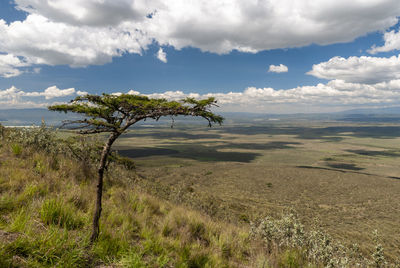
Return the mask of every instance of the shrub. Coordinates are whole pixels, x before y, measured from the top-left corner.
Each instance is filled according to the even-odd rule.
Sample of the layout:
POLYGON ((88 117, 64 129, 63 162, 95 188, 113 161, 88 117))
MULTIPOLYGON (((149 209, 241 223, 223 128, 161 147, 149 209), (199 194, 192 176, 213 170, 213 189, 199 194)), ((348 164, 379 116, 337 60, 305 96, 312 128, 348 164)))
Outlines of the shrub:
POLYGON ((376 229, 373 233, 373 239, 376 245, 375 248, 374 252, 372 254, 372 259, 373 259, 371 263, 372 266, 378 268, 385 267, 387 263, 386 262, 384 254, 384 249, 379 240, 378 232, 376 229))
MULTIPOLYGON (((251 223, 251 235, 262 239, 267 251, 271 253, 272 249, 279 251, 285 251, 281 260, 283 267, 299 267, 301 259, 307 259, 314 263, 321 264, 325 267, 342 267, 357 266, 366 267, 368 262, 366 258, 360 257, 360 253, 355 253, 354 249, 347 248, 339 242, 335 241, 327 234, 318 229, 314 228, 307 232, 294 213, 283 214, 282 219, 274 219, 270 217, 266 217, 257 223, 251 223)), ((383 255, 383 251, 377 247, 377 262, 381 263, 380 255, 383 255)))
POLYGON ((5 135, 6 130, 4 126, 0 123, 0 137, 3 139, 5 135))
POLYGON ((122 165, 125 169, 130 170, 135 170, 136 168, 134 161, 130 158, 121 156, 117 154, 116 157, 115 162, 118 164, 122 165))
POLYGON ((303 267, 302 264, 302 259, 301 255, 298 251, 294 250, 286 250, 281 257, 279 261, 279 267, 292 268, 296 268, 303 267))
POLYGON ((20 144, 16 143, 12 144, 11 147, 12 151, 15 156, 20 156, 22 153, 22 148, 20 144))
POLYGON ((17 205, 15 198, 9 195, 3 194, 4 195, 0 196, 0 212, 11 211, 15 209, 17 205))

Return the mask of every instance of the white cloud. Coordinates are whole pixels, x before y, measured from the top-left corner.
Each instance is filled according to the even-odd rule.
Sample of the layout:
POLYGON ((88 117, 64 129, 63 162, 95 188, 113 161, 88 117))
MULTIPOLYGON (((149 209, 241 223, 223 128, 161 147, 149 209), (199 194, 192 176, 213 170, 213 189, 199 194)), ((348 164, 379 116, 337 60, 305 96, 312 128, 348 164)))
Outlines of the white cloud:
POLYGON ((161 44, 167 44, 178 49, 188 46, 197 47, 204 51, 220 53, 228 53, 234 49, 247 52, 254 52, 267 49, 300 47, 314 43, 323 45, 341 42, 348 42, 369 32, 386 29, 391 26, 395 25, 398 20, 396 17, 400 14, 400 6, 397 0, 365 1, 354 1, 338 0, 334 1, 318 0, 311 1, 271 0, 258 1, 228 0, 214 1, 202 0, 196 1, 176 0, 165 2, 154 9, 158 10, 151 20, 146 20, 141 23, 146 32, 161 44))
POLYGON ((151 41, 141 33, 137 31, 129 32, 124 25, 113 27, 94 28, 87 26, 76 26, 50 20, 40 15, 33 14, 28 16, 23 22, 17 21, 7 25, 4 20, 0 20, 0 50, 14 55, 23 56, 30 65, 36 64, 59 65, 64 64, 76 67, 91 65, 101 65, 112 61, 112 57, 120 56, 124 53, 135 53, 140 54, 143 48, 146 48, 151 41))
POLYGON ((163 93, 143 94, 137 91, 131 91, 127 94, 139 94, 147 96, 151 98, 165 98, 171 100, 180 100, 189 97, 200 98, 215 97, 221 106, 221 110, 226 111, 236 111, 276 113, 317 112, 327 112, 338 111, 358 107, 367 107, 373 105, 400 105, 400 79, 374 84, 349 83, 342 80, 333 80, 325 84, 320 83, 314 86, 301 86, 286 90, 279 90, 271 88, 262 88, 248 87, 242 92, 214 93, 203 94, 193 93, 185 93, 182 91, 168 91, 163 93))
POLYGON ((139 92, 134 90, 130 90, 126 93, 129 94, 134 95, 138 95, 141 93, 139 92))
POLYGON ((75 95, 76 93, 74 88, 60 89, 56 86, 52 86, 42 91, 32 91, 28 92, 24 91, 13 86, 9 88, 4 90, 0 90, 0 100, 1 108, 19 108, 40 107, 44 107, 50 104, 42 100, 49 100, 51 99, 75 95))
POLYGON ((167 54, 162 50, 164 49, 160 48, 159 49, 157 53, 157 58, 161 61, 165 63, 167 63, 167 54))
POLYGON ((55 86, 51 86, 53 87, 48 87, 42 94, 41 92, 41 96, 45 96, 45 99, 50 99, 59 97, 70 96, 74 94, 75 93, 75 89, 73 88, 64 89, 60 89, 55 86))
MULTIPOLYGON (((168 45, 178 49, 189 46, 216 53, 228 53, 233 50, 253 53, 262 50, 305 46, 313 43, 322 45, 351 41, 370 32, 387 29, 397 23, 400 10, 399 0, 353 1, 342 0, 330 1, 321 0, 307 1, 279 0, 244 1, 240 0, 226 0, 216 1, 200 0, 196 1, 176 0, 167 1, 153 0, 56 0, 49 1, 34 0, 16 0, 16 7, 29 13, 25 20, 7 24, 4 20, 0 20, 0 52, 13 55, 24 60, 29 65, 41 64, 52 65, 66 64, 75 67, 91 65, 99 65, 111 62, 113 57, 118 57, 126 53, 140 53, 154 41, 162 45, 168 45)), ((21 66, 11 64, 0 73, 14 76, 21 73, 21 66)))
POLYGON ((400 50, 400 33, 399 29, 396 33, 393 29, 392 31, 386 32, 383 37, 385 42, 383 46, 379 47, 377 47, 374 45, 368 52, 372 54, 375 54, 379 52, 386 52, 396 50, 400 50))
POLYGON ((269 68, 268 72, 280 73, 287 72, 288 72, 288 67, 285 65, 281 64, 279 65, 270 65, 269 68))
POLYGON ((0 54, 0 76, 7 78, 17 76, 23 73, 24 72, 17 68, 21 67, 25 67, 29 65, 28 64, 22 60, 15 56, 11 54, 0 54))
MULTIPOLYGON (((322 83, 312 86, 301 86, 286 90, 270 88, 263 88, 249 87, 241 92, 213 93, 202 94, 196 93, 186 93, 180 90, 149 94, 143 94, 134 90, 130 90, 128 94, 144 95, 153 98, 165 98, 171 100, 179 100, 189 97, 199 98, 215 97, 222 111, 278 113, 319 112, 327 112, 338 111, 348 109, 375 106, 400 106, 400 79, 393 80, 374 84, 352 83, 346 82, 342 80, 333 80, 326 83, 322 83)), ((87 92, 77 91, 74 89, 59 89, 54 86, 41 91, 27 92, 13 87, 4 90, 0 90, 0 100, 1 108, 11 108, 44 107, 50 105, 46 100, 58 97, 80 95, 87 92)), ((118 95, 122 94, 120 91, 113 94, 118 95)))
POLYGON ((333 57, 328 61, 313 65, 312 70, 307 73, 316 77, 326 79, 338 79, 350 82, 372 84, 398 79, 400 79, 400 55, 387 58, 383 57, 371 57, 367 56, 343 58, 344 57, 333 57))
POLYGON ((87 25, 96 27, 101 26, 114 26, 128 20, 143 20, 147 14, 154 11, 150 9, 150 5, 146 5, 146 1, 118 0, 100 0, 54 0, 50 1, 36 0, 15 0, 18 8, 31 14, 40 14, 52 20, 80 26, 87 25))
POLYGON ((89 93, 85 91, 79 91, 79 89, 76 93, 77 95, 82 96, 86 95, 89 93))

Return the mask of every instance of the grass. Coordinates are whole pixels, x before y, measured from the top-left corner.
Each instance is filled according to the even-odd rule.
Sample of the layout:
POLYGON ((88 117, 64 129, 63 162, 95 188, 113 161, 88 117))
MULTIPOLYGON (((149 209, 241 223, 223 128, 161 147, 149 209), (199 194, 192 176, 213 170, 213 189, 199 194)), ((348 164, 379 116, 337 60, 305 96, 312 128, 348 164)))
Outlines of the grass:
POLYGON ((22 149, 21 145, 20 145, 16 143, 12 144, 11 147, 12 151, 15 156, 20 156, 22 153, 22 149))
POLYGON ((127 267, 237 267, 251 264, 249 249, 250 243, 248 230, 221 222, 214 221, 209 217, 183 207, 178 206, 143 193, 143 189, 135 187, 136 173, 122 164, 113 167, 114 173, 107 175, 103 202, 104 206, 101 221, 101 233, 98 241, 93 246, 89 246, 89 237, 91 225, 92 207, 95 197, 95 183, 76 170, 81 168, 80 163, 67 157, 58 156, 58 169, 51 168, 52 155, 35 152, 33 148, 25 148, 26 157, 21 158, 14 154, 11 147, 3 143, 0 153, 2 163, 8 162, 0 165, 0 180, 1 184, 0 203, 0 267, 94 267, 100 265, 109 265, 127 267), (37 171, 39 162, 42 170, 37 171))
POLYGON ((70 230, 79 228, 83 226, 83 220, 77 216, 77 212, 69 204, 65 204, 60 200, 54 199, 44 200, 40 212, 40 217, 43 223, 50 225, 57 225, 66 229, 70 230))

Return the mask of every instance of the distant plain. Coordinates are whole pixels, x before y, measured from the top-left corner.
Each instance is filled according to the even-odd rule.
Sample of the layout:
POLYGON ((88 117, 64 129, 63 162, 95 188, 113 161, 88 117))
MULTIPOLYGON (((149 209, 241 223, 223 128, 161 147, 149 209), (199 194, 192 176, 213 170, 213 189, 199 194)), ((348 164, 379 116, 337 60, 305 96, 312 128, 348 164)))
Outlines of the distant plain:
POLYGON ((162 197, 187 204, 204 211, 213 216, 241 224, 245 224, 265 215, 278 215, 284 211, 292 209, 296 211, 305 225, 317 224, 334 237, 347 244, 358 243, 363 250, 371 251, 372 247, 372 232, 377 229, 382 238, 382 242, 389 256, 400 255, 400 171, 399 167, 400 153, 400 124, 390 123, 361 123, 309 121, 292 120, 243 124, 230 124, 208 128, 197 125, 178 125, 171 129, 165 125, 141 126, 133 129, 119 140, 114 148, 121 154, 135 159, 138 174, 146 181, 149 188, 162 197))

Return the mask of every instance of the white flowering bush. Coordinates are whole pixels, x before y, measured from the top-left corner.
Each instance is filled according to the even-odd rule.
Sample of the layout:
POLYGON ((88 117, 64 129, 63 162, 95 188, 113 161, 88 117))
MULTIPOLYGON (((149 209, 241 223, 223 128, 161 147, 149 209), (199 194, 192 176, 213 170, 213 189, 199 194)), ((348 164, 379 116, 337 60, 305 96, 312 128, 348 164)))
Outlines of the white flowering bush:
POLYGON ((19 128, 9 129, 6 136, 7 140, 12 143, 17 143, 25 147, 31 147, 36 150, 54 154, 61 153, 63 149, 60 142, 57 138, 56 132, 46 126, 44 122, 42 122, 41 126, 37 127, 25 128, 19 128))
POLYGON ((376 230, 374 233, 374 241, 376 245, 375 249, 370 258, 363 256, 359 249, 358 245, 354 244, 348 247, 337 241, 334 241, 331 236, 316 227, 311 228, 311 230, 306 230, 294 212, 283 214, 281 218, 277 219, 268 216, 256 222, 251 222, 251 236, 260 239, 264 242, 264 247, 268 254, 279 252, 287 252, 288 249, 294 249, 301 254, 302 259, 321 266, 330 268, 339 267, 374 267, 378 268, 389 267, 400 267, 395 264, 388 264, 384 255, 384 249, 380 243, 376 230))
POLYGON ((376 245, 375 248, 374 252, 372 253, 372 257, 371 266, 378 268, 385 267, 386 267, 387 263, 385 259, 384 253, 384 249, 380 242, 380 241, 377 230, 374 230, 373 234, 373 238, 376 245))

